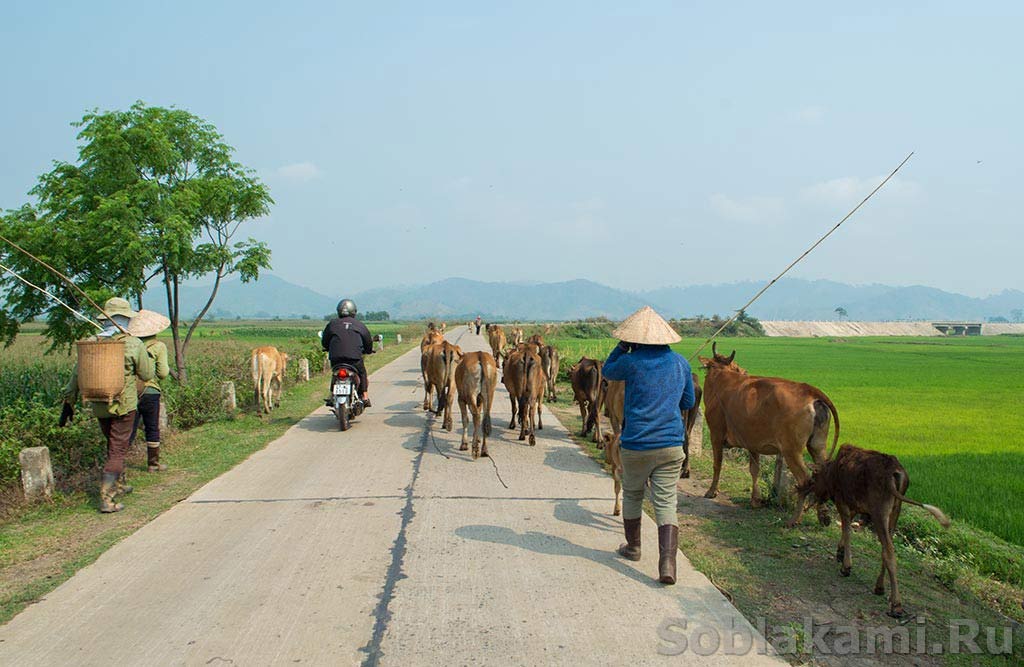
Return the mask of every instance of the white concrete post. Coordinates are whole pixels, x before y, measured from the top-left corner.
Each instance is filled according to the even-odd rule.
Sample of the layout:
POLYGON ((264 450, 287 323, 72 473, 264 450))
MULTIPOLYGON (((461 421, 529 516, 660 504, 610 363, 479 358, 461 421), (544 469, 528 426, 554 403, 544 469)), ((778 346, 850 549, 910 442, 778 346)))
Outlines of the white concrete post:
POLYGON ((169 418, 166 407, 166 403, 161 398, 158 416, 158 422, 162 434, 168 428, 169 418))
POLYGON ((399 332, 397 335, 396 333, 396 340, 398 344, 401 344, 402 342, 402 336, 399 332))
POLYGON ((308 382, 310 379, 310 373, 309 360, 306 358, 301 358, 299 361, 299 379, 304 382, 308 382))
POLYGON ((42 446, 22 449, 19 453, 19 459, 21 470, 21 477, 23 489, 26 500, 33 501, 53 498, 54 480, 48 447, 42 446))
POLYGON ((237 407, 236 392, 234 383, 231 381, 226 381, 222 383, 221 393, 224 407, 228 412, 234 412, 237 407))

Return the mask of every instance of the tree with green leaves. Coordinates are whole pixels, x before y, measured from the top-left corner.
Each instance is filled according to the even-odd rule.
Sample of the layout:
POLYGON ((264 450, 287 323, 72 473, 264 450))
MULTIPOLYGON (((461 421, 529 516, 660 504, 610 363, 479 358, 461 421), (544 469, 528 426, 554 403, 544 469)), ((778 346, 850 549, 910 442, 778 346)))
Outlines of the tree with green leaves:
POLYGON ((840 307, 835 308, 834 312, 836 313, 841 320, 849 316, 845 308, 840 306, 840 307))
MULTIPOLYGON (((78 159, 74 164, 57 162, 29 193, 36 201, 0 217, 0 233, 62 271, 97 302, 113 295, 129 295, 141 306, 144 292, 154 280, 161 285, 171 323, 177 379, 187 382, 187 351, 194 332, 211 308, 224 277, 237 274, 244 283, 258 278, 260 270, 270 268, 270 249, 252 238, 238 240, 242 224, 267 214, 273 202, 265 185, 248 169, 233 160, 233 151, 213 125, 185 110, 148 106, 139 102, 126 111, 92 112, 73 125, 80 128, 78 159), (207 303, 186 327, 180 310, 179 291, 184 281, 213 277, 207 303)), ((9 344, 17 334, 21 323, 39 316, 46 319, 45 333, 54 347, 69 344, 90 331, 90 326, 7 272, 0 275, 0 291, 6 294, 0 306, 0 332, 9 344)), ((88 309, 83 300, 61 280, 34 261, 0 241, 0 262, 80 310, 88 309)))

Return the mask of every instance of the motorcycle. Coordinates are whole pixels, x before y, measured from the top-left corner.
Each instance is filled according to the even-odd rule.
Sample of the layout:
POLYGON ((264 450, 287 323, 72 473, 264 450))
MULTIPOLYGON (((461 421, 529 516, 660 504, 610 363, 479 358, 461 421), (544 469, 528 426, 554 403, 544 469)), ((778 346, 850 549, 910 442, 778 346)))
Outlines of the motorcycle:
POLYGON ((342 364, 332 369, 331 397, 325 401, 335 414, 341 431, 347 431, 350 426, 350 420, 358 416, 363 412, 365 405, 358 391, 359 379, 358 372, 355 368, 342 364))

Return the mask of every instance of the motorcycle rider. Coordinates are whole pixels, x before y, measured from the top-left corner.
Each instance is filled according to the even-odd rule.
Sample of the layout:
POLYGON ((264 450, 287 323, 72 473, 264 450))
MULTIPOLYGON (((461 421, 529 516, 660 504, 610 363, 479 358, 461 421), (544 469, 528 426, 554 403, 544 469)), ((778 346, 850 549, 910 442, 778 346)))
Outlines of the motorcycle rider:
POLYGON ((374 353, 372 337, 367 327, 356 318, 357 310, 355 302, 346 298, 337 303, 337 317, 327 324, 321 336, 322 347, 328 354, 332 370, 343 364, 355 368, 359 376, 359 391, 366 408, 371 406, 368 396, 368 378, 363 359, 364 354, 374 353))

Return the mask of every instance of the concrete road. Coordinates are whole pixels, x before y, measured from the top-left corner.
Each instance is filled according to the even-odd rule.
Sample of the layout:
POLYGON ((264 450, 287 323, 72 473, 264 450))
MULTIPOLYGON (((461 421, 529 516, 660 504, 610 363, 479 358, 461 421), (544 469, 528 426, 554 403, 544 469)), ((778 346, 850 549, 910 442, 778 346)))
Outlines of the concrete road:
MULTIPOLYGON (((751 665, 784 663, 757 652, 764 641, 707 580, 681 556, 679 583, 672 588, 657 584, 657 528, 645 517, 643 561, 634 564, 613 555, 621 539, 620 521, 612 516, 612 479, 570 442, 564 428, 547 412, 535 448, 518 441, 508 426, 509 404, 503 389, 496 397, 490 460, 458 451, 461 423, 450 434, 424 411, 417 349, 371 376, 373 407, 342 434, 326 409, 317 410, 273 443, 139 530, 0 629, 0 665, 259 665, 282 664, 353 665, 460 665, 625 664, 751 665), (740 650, 753 639, 755 647, 745 656, 728 655, 724 646, 731 636, 740 650)), ((485 348, 485 340, 462 329, 451 337, 467 351, 485 348)))

